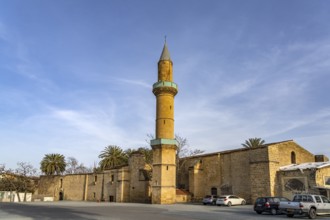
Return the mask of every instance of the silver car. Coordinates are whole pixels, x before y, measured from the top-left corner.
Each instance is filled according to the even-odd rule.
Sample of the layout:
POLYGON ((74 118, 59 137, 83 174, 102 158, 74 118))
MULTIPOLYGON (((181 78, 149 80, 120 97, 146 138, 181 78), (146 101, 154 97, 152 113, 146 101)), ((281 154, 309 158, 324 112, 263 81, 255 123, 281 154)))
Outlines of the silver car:
POLYGON ((216 199, 217 201, 218 196, 214 195, 207 195, 203 198, 202 203, 205 205, 209 204, 211 205, 215 205, 216 203, 216 199))

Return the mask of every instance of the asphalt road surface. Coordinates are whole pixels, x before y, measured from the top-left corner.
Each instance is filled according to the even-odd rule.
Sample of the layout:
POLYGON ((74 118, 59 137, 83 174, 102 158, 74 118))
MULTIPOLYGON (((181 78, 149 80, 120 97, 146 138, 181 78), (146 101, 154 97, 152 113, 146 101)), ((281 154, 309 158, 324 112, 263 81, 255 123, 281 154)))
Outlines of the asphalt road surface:
MULTIPOLYGON (((230 207, 206 206, 198 204, 186 204, 164 205, 139 204, 131 203, 107 203, 85 202, 76 202, 62 201, 60 202, 42 202, 20 203, 0 203, 0 219, 7 220, 52 220, 56 219, 93 220, 163 220, 242 220, 267 219, 271 220, 282 219, 287 219, 286 215, 280 215, 274 216, 267 214, 258 215, 253 211, 253 207, 250 205, 230 207)), ((320 219, 330 219, 329 215, 328 217, 317 217, 320 219)), ((307 219, 298 216, 293 219, 307 219)))

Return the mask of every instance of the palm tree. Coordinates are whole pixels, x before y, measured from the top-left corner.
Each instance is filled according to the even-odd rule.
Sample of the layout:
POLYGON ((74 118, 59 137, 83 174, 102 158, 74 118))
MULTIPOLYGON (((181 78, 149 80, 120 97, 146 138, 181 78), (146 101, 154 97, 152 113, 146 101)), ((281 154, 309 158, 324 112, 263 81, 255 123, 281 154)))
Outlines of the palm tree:
POLYGON ((61 174, 61 173, 65 171, 66 165, 65 158, 63 155, 59 154, 46 154, 42 160, 41 163, 41 168, 40 166, 41 171, 47 175, 61 174))
POLYGON ((263 145, 264 145, 265 141, 263 139, 259 138, 251 138, 247 140, 246 139, 245 143, 242 144, 243 147, 248 148, 254 148, 259 147, 263 145))
POLYGON ((99 156, 99 157, 101 160, 99 163, 100 166, 102 170, 112 168, 123 165, 125 165, 128 163, 128 159, 127 155, 120 147, 113 145, 109 145, 103 150, 99 156))

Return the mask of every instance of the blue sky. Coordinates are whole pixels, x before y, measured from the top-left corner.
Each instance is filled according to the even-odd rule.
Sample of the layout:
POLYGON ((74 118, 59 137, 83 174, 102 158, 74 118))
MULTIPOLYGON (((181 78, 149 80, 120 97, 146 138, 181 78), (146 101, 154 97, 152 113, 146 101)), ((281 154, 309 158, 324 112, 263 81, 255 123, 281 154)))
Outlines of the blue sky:
POLYGON ((37 169, 43 156, 48 153, 61 153, 67 157, 72 156, 89 167, 99 162, 98 155, 107 145, 117 145, 125 149, 146 146, 147 134, 154 133, 155 123, 155 98, 152 92, 152 84, 157 81, 157 63, 167 34, 167 43, 174 65, 174 81, 179 85, 179 92, 175 100, 175 133, 187 138, 191 147, 211 152, 240 148, 242 143, 248 138, 261 137, 269 143, 292 139, 314 154, 324 154, 330 157, 330 101, 329 97, 330 79, 330 5, 328 1, 282 0, 227 0, 190 1, 130 0, 28 0, 0 0, 0 130, 1 162, 14 169, 18 161, 31 162, 37 169))

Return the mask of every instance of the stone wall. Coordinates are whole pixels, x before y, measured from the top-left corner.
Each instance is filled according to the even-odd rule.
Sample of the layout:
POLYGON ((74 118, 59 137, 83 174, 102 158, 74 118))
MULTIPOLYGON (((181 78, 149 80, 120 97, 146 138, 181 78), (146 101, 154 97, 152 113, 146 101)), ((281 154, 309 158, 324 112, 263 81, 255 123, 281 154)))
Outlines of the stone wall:
POLYGON ((61 196, 63 200, 82 201, 94 201, 117 202, 133 202, 150 203, 151 190, 150 189, 150 176, 151 166, 146 164, 143 155, 139 154, 133 154, 129 161, 129 166, 112 169, 97 173, 75 174, 47 176, 41 176, 39 186, 39 197, 42 196, 54 197, 55 200, 60 200, 61 196))
POLYGON ((279 171, 278 174, 281 185, 279 196, 281 196, 285 197, 289 199, 292 199, 295 194, 304 193, 319 194, 319 190, 315 187, 317 186, 316 179, 316 174, 318 171, 314 169, 308 169, 306 170, 301 170, 283 171, 279 171))
POLYGON ((54 200, 59 200, 59 193, 61 189, 61 182, 60 180, 64 177, 59 175, 58 175, 55 175, 51 176, 40 176, 40 179, 38 187, 38 195, 41 197, 54 197, 54 200))
POLYGON ((151 187, 150 183, 151 179, 151 169, 152 169, 151 165, 145 163, 145 160, 143 155, 138 153, 136 153, 131 156, 129 163, 130 175, 130 186, 128 190, 129 190, 130 202, 143 203, 150 203, 151 201, 151 187))
POLYGON ((257 197, 264 196, 271 196, 271 184, 270 169, 268 151, 268 147, 258 147, 260 148, 249 149, 250 161, 249 159, 250 178, 250 182, 251 186, 249 192, 250 192, 250 196, 246 199, 248 203, 253 203, 256 199, 257 197))
POLYGON ((67 175, 60 178, 60 192, 58 193, 62 193, 63 199, 63 200, 82 201, 84 200, 84 194, 85 190, 86 178, 87 175, 73 174, 71 175, 67 175))
POLYGON ((295 155, 296 160, 295 163, 298 164, 308 162, 315 162, 315 156, 311 153, 297 144, 293 141, 287 141, 283 142, 280 142, 276 144, 271 145, 271 148, 278 148, 278 153, 276 154, 270 154, 270 160, 278 160, 279 164, 279 166, 283 166, 291 164, 295 161, 291 161, 292 153, 296 154, 295 155), (275 157, 276 159, 273 158, 275 157))
POLYGON ((249 157, 249 153, 250 153, 248 149, 242 149, 240 150, 225 152, 221 154, 221 162, 220 166, 221 172, 221 181, 217 184, 220 184, 220 194, 234 194, 241 197, 246 199, 248 202, 250 195, 250 180, 249 157))
POLYGON ((220 186, 219 184, 221 180, 220 169, 221 155, 217 153, 207 155, 191 157, 180 161, 180 165, 178 177, 178 181, 177 185, 181 188, 186 190, 190 192, 192 196, 192 200, 197 201, 201 200, 205 195, 209 195, 213 192, 219 195, 220 191, 220 186))
POLYGON ((316 178, 315 176, 316 180, 315 181, 317 186, 325 187, 330 189, 330 167, 325 167, 321 169, 318 169, 316 173, 316 178))

